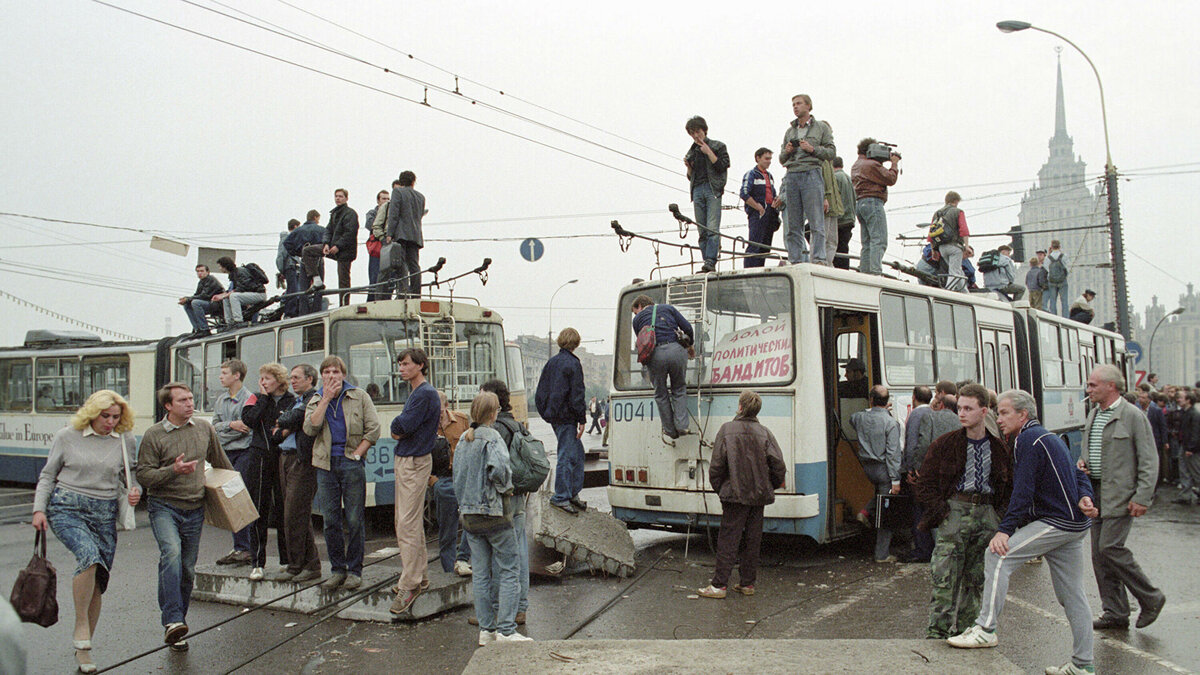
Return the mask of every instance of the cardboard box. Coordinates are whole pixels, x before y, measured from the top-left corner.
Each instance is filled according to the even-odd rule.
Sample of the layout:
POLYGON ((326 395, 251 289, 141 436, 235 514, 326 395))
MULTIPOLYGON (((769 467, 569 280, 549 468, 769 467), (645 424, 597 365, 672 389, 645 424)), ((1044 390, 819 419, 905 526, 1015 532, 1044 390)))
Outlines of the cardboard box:
POLYGON ((239 472, 225 469, 209 468, 205 474, 205 523, 233 532, 238 531, 257 520, 259 515, 239 472))

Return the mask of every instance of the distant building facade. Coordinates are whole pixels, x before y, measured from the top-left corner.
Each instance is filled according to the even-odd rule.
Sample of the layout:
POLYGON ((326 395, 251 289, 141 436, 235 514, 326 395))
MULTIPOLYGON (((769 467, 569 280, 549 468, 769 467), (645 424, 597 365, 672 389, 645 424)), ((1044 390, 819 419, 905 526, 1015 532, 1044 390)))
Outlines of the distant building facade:
POLYGON ((1157 296, 1152 297, 1152 304, 1146 307, 1144 322, 1139 321, 1134 324, 1134 338, 1144 350, 1144 356, 1137 369, 1159 374, 1159 385, 1174 384, 1184 384, 1191 385, 1200 380, 1200 295, 1195 293, 1194 285, 1189 283, 1185 294, 1180 294, 1177 305, 1160 305, 1157 296), (1183 314, 1169 317, 1159 325, 1163 317, 1178 308, 1183 308, 1183 314))
MULTIPOLYGON (((520 335, 513 340, 521 349, 529 407, 531 412, 535 409, 533 393, 536 391, 540 375, 550 355, 559 351, 557 345, 548 346, 546 337, 527 335, 520 335)), ((612 355, 592 354, 582 345, 573 352, 580 360, 584 373, 584 383, 589 392, 600 389, 607 393, 611 388, 613 361, 612 355)))

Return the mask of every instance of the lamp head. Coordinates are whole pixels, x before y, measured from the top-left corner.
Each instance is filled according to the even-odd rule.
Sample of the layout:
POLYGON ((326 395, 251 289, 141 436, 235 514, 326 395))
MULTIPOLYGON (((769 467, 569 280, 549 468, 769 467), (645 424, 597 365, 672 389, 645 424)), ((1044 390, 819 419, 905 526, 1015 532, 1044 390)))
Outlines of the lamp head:
POLYGON ((1179 307, 1170 313, 1170 315, 1179 315, 1183 313, 1184 313, 1185 309, 1183 307, 1179 307))
POLYGON ((1009 20, 998 22, 996 25, 999 30, 1004 33, 1009 33, 1016 32, 1028 29, 1033 25, 1027 22, 1009 20))

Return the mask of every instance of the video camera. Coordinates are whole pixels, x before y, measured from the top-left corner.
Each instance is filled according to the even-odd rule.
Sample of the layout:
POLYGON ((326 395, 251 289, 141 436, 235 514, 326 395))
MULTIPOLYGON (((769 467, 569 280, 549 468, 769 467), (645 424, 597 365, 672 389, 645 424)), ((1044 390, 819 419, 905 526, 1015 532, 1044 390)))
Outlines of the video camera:
POLYGON ((882 162, 889 161, 893 154, 900 158, 900 154, 896 149, 897 145, 884 142, 877 142, 869 145, 866 154, 866 158, 882 162))

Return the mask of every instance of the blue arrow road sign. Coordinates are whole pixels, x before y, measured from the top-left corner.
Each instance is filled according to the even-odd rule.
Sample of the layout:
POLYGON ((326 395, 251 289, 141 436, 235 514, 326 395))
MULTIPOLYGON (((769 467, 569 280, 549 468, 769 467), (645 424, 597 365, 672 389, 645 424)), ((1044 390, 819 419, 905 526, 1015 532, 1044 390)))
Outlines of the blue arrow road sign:
POLYGON ((1135 364, 1140 363, 1143 357, 1143 349, 1139 342, 1130 341, 1126 343, 1126 350, 1135 356, 1135 364))
POLYGON ((533 238, 526 238, 520 245, 520 252, 522 257, 528 261, 534 262, 541 258, 544 253, 544 245, 539 239, 533 238))

